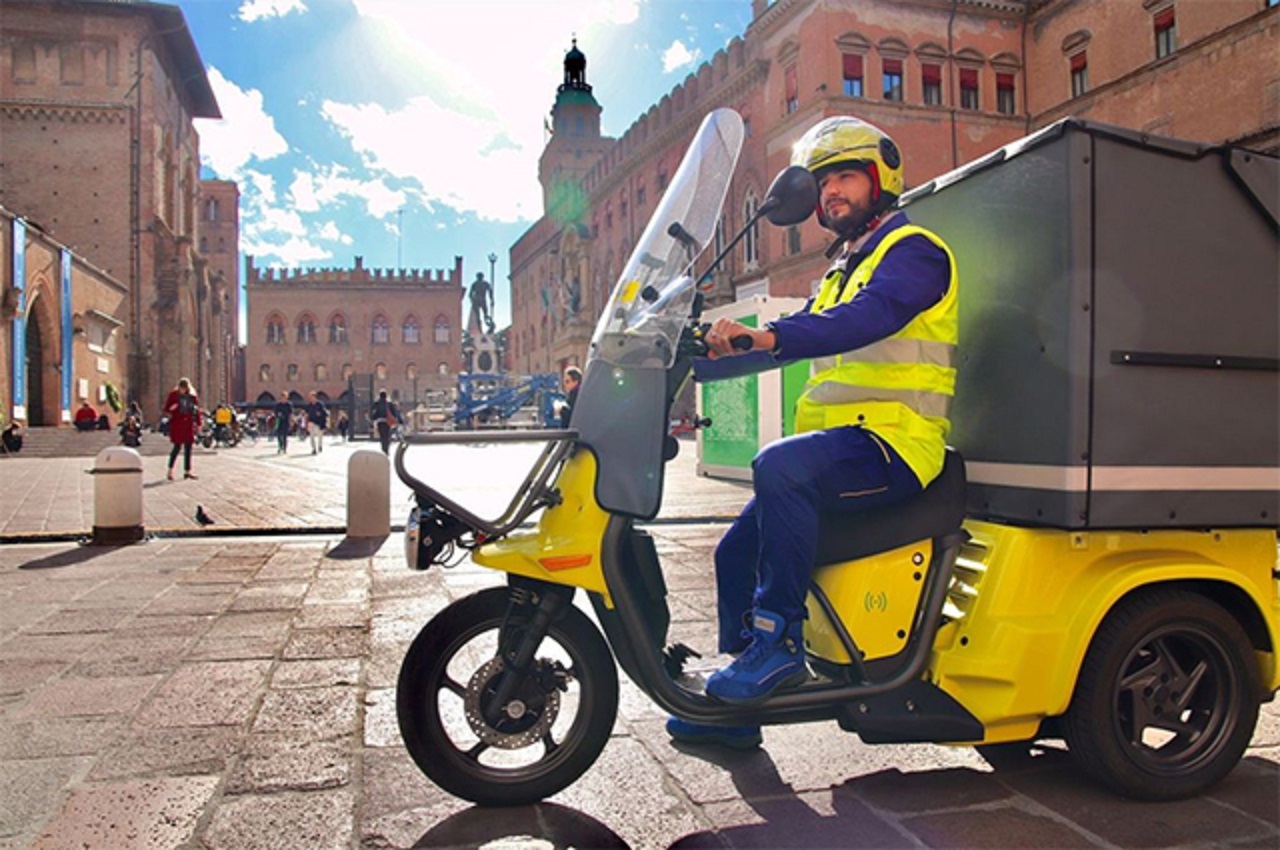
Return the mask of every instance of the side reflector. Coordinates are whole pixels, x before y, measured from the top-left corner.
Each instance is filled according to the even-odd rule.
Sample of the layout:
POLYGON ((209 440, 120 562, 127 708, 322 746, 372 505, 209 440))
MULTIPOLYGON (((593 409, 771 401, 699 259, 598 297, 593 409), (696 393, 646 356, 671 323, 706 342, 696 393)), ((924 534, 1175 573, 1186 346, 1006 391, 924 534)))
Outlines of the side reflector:
POLYGON ((538 559, 540 564, 549 571, 557 571, 587 566, 592 562, 592 554, 581 554, 577 555, 558 556, 538 559))

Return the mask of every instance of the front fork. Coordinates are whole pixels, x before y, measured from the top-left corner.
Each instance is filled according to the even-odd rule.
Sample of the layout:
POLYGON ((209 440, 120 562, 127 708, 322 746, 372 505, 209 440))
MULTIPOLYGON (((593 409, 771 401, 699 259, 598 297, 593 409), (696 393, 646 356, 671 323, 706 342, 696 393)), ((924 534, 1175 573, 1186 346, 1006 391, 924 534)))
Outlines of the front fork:
POLYGON ((501 631, 500 650, 504 663, 504 671, 498 681, 492 697, 484 707, 485 720, 492 726, 501 721, 504 708, 516 694, 522 682, 534 672, 532 664, 538 649, 551 627, 572 604, 576 589, 570 586, 552 584, 510 575, 511 603, 501 631), (513 646, 509 630, 514 620, 521 619, 522 609, 529 609, 533 612, 526 625, 516 633, 513 646))

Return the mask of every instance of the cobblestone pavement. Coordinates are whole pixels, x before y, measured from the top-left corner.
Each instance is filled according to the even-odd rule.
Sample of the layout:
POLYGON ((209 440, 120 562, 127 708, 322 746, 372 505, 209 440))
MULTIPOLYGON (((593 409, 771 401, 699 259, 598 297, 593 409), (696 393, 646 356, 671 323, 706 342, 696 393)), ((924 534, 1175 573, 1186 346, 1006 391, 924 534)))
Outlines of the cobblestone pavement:
MULTIPOLYGON (((503 810, 476 808, 444 794, 423 778, 402 747, 395 719, 394 685, 404 650, 424 621, 450 601, 499 581, 500 575, 469 565, 417 574, 404 569, 395 535, 379 547, 326 536, 169 539, 114 549, 59 543, 0 546, 0 849, 217 850, 446 847, 814 848, 915 847, 1276 848, 1280 840, 1280 709, 1267 704, 1246 759, 1222 785, 1200 798, 1171 804, 1138 804, 1111 797, 1082 779, 1056 741, 1026 753, 981 757, 972 749, 925 745, 867 746, 829 722, 766 729, 764 749, 744 754, 682 752, 666 740, 661 712, 624 681, 619 720, 600 760, 576 784, 542 805, 503 810)), ((705 649, 712 642, 710 551, 724 526, 674 523, 652 527, 669 576, 674 638, 705 649)))
MULTIPOLYGON (((313 455, 305 444, 292 439, 287 455, 277 455, 273 440, 196 454, 192 466, 198 480, 182 480, 179 460, 177 481, 166 481, 166 456, 143 456, 144 526, 151 533, 201 529, 195 518, 197 504, 215 521, 211 533, 234 529, 313 529, 338 533, 345 529, 347 513, 347 467, 354 451, 378 451, 376 442, 342 443, 330 437, 323 452, 313 455)), ((95 477, 85 473, 94 467, 94 457, 52 458, 0 457, 0 540, 18 541, 35 535, 87 535, 93 527, 95 477)), ((485 516, 499 516, 541 445, 480 444, 475 446, 413 447, 408 456, 408 469, 485 516)), ((662 518, 707 518, 735 516, 750 495, 749 486, 696 476, 696 443, 685 440, 679 457, 667 466, 668 485, 662 518)), ((410 507, 410 490, 391 474, 391 522, 403 523, 410 507)))

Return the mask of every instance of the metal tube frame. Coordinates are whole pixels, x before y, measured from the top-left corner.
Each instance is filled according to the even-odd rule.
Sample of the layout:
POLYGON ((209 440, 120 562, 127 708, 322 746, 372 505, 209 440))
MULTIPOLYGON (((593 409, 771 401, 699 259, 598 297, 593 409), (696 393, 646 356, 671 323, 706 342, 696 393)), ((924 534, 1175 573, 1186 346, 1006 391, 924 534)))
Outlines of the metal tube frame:
POLYGON ((470 432, 445 432, 404 436, 396 450, 394 463, 398 477, 413 490, 419 500, 429 501, 490 539, 506 536, 538 509, 554 503, 554 497, 546 485, 577 445, 578 432, 574 430, 536 430, 532 431, 470 432), (502 515, 493 520, 487 520, 473 513, 431 486, 413 476, 405 467, 404 459, 410 446, 425 445, 511 443, 518 442, 543 442, 547 444, 502 515))

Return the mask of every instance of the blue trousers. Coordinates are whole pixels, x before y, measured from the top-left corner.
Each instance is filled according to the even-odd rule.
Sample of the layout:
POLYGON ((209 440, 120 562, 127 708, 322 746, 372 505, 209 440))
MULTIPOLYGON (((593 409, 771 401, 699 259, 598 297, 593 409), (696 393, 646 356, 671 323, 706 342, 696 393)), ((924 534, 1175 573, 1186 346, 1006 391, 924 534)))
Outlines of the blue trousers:
POLYGON ((804 604, 814 565, 821 518, 831 519, 899 501, 922 492, 918 477, 883 439, 860 427, 842 427, 792 436, 770 444, 753 459, 754 495, 719 543, 715 554, 720 652, 732 652, 744 648, 744 614, 758 607, 778 614, 789 623, 805 619, 804 604))

